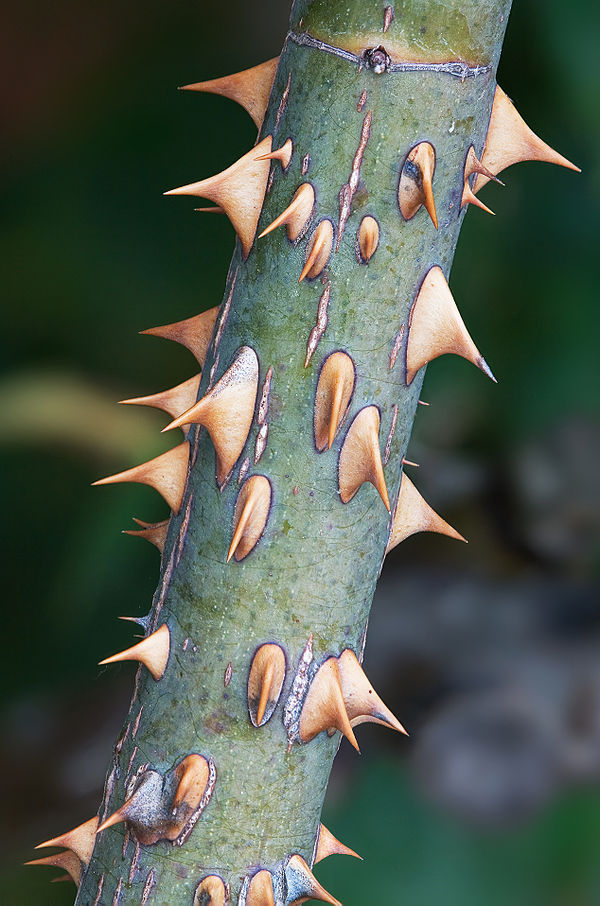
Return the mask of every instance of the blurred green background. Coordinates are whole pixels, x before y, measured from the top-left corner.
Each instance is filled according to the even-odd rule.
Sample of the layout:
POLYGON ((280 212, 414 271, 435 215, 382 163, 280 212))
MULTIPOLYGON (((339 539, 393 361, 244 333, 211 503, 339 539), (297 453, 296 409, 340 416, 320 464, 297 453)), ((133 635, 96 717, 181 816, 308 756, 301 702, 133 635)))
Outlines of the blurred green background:
MULTIPOLYGON (((330 859, 317 874, 346 906, 377 902, 410 906, 592 906, 600 903, 600 605, 598 593, 599 480, 597 215, 600 192, 599 13, 596 3, 516 0, 498 80, 539 135, 583 168, 582 176, 545 165, 524 164, 505 172, 506 189, 489 185, 483 195, 498 216, 469 211, 450 282, 466 322, 501 383, 496 388, 461 361, 439 361, 429 370, 409 455, 421 463, 417 481, 426 498, 472 541, 467 548, 430 535, 410 539, 388 558, 373 614, 366 664, 369 676, 412 733, 406 745, 375 727, 361 732, 362 759, 341 746, 325 813, 328 826, 367 860, 330 859)), ((50 884, 55 871, 20 868, 35 844, 95 814, 113 744, 129 700, 133 670, 98 668, 97 660, 130 644, 131 627, 115 617, 147 610, 157 577, 158 556, 150 546, 120 534, 135 515, 148 520, 165 518, 164 504, 144 487, 90 488, 90 482, 167 449, 160 413, 115 406, 116 400, 169 387, 193 374, 192 355, 164 341, 136 335, 143 328, 184 318, 219 303, 234 237, 225 217, 193 214, 193 202, 162 198, 162 191, 218 171, 248 150, 256 132, 242 109, 222 98, 175 91, 175 86, 245 68, 279 53, 289 12, 286 0, 219 4, 183 0, 90 4, 59 0, 49 6, 27 0, 2 7, 0 106, 9 130, 0 146, 3 176, 0 254, 3 258, 2 371, 0 379, 0 444, 3 527, 2 826, 1 904, 64 904, 74 901, 72 884, 50 884)))

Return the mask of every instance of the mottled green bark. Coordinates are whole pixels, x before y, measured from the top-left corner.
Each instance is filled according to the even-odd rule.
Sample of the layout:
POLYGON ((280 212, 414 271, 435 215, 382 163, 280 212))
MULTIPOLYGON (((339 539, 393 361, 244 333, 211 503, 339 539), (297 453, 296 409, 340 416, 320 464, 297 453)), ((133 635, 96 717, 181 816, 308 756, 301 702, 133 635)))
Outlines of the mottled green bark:
MULTIPOLYGON (((148 631, 166 622, 171 630, 171 652, 165 675, 157 682, 140 667, 129 715, 116 750, 100 815, 102 819, 124 802, 127 781, 143 763, 163 773, 192 751, 214 759, 218 776, 213 797, 185 843, 179 847, 167 842, 138 847, 123 823, 100 834, 80 888, 77 904, 192 904, 196 885, 208 873, 220 874, 231 886, 231 902, 237 903, 243 877, 258 867, 271 869, 295 852, 311 862, 328 777, 340 737, 321 734, 308 744, 289 746, 281 715, 303 651, 312 633, 315 664, 350 647, 360 656, 372 597, 392 522, 374 486, 366 483, 347 505, 339 501, 337 477, 338 453, 348 426, 361 407, 374 403, 381 412, 380 444, 383 452, 397 405, 397 421, 385 473, 393 511, 423 374, 406 388, 404 362, 408 314, 426 272, 436 264, 448 275, 462 220, 463 163, 470 144, 482 151, 493 98, 496 66, 509 6, 508 0, 395 3, 395 20, 383 34, 383 2, 300 0, 291 16, 294 29, 353 52, 376 31, 380 44, 411 49, 404 59, 431 62, 461 61, 484 68, 462 78, 434 69, 377 73, 335 53, 287 39, 260 137, 274 135, 274 148, 291 136, 295 151, 287 173, 275 162, 259 225, 259 232, 287 206, 300 182, 310 181, 317 191, 313 225, 326 216, 338 227, 340 189, 348 181, 366 115, 373 116, 358 185, 339 250, 330 260, 328 324, 307 368, 303 363, 324 285, 320 280, 297 282, 305 257, 306 237, 294 247, 282 227, 256 243, 246 262, 236 247, 225 296, 232 299, 212 381, 222 374, 241 345, 252 346, 260 362, 259 396, 268 369, 272 367, 267 446, 258 464, 253 462, 256 419, 237 467, 222 493, 215 482, 215 450, 205 429, 192 428, 193 461, 180 515, 172 517, 148 631), (347 351, 355 362, 357 383, 349 414, 331 450, 317 454, 312 434, 316 381, 325 356, 338 348, 347 351), (249 474, 266 474, 274 491, 272 507, 264 536, 246 560, 226 564, 241 462, 250 457, 249 474), (282 696, 271 720, 257 730, 248 717, 247 682, 253 651, 268 640, 282 645, 287 657, 287 672, 282 696), (421 139, 432 143, 437 154, 434 188, 439 221, 438 233, 424 209, 406 223, 398 211, 397 190, 400 171, 408 151, 421 139), (355 248, 357 226, 365 213, 375 216, 381 228, 380 246, 368 265, 358 263, 355 248), (182 549, 177 544, 190 497, 189 520, 182 549), (395 365, 390 367, 390 352, 405 326, 395 365), (306 154, 311 158, 306 176, 300 172, 306 154), (230 663, 232 680, 226 686, 223 678, 230 663), (281 112, 280 102, 289 85, 287 103, 281 112), (356 109, 363 90, 367 101, 356 109)), ((205 394, 215 356, 209 349, 199 395, 205 394)), ((403 62, 400 53, 389 51, 393 62, 403 62)))

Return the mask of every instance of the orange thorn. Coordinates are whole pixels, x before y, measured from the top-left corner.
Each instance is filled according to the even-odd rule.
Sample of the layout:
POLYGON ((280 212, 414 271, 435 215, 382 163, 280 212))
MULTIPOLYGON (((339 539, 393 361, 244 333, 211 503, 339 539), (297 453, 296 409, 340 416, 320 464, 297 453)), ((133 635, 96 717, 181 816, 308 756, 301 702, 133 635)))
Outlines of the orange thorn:
POLYGON ((215 79, 182 86, 180 90, 190 90, 216 94, 224 96, 237 102, 250 114, 258 129, 260 129, 266 110, 279 58, 275 57, 262 64, 234 74, 215 79))
POLYGON ((362 861, 362 857, 354 851, 342 843, 321 823, 320 826, 317 848, 314 864, 316 864, 332 855, 345 855, 354 857, 362 861))
POLYGON ((367 215, 362 219, 357 232, 357 241, 361 259, 365 264, 369 261, 377 249, 379 242, 379 225, 377 221, 374 217, 367 215))
POLYGON ((475 152, 474 146, 471 145, 466 157, 464 171, 464 181, 468 180, 474 174, 480 174, 486 176, 489 180, 493 180, 504 188, 505 184, 486 167, 482 163, 478 158, 475 152))
POLYGON ((132 647, 116 654, 99 662, 99 666, 124 661, 136 660, 144 664, 157 682, 162 677, 165 671, 170 651, 170 633, 167 625, 163 624, 160 628, 132 647))
MULTIPOLYGON (((481 164, 495 175, 515 163, 527 160, 536 160, 555 164, 581 173, 581 169, 555 151, 534 133, 525 122, 503 90, 497 85, 481 164)), ((478 174, 474 187, 475 194, 486 184, 490 177, 484 174, 478 174)))
POLYGON ((328 356, 324 363, 319 376, 315 398, 314 426, 315 440, 318 451, 322 452, 327 446, 330 450, 337 432, 345 416, 351 401, 355 385, 355 373, 354 364, 350 356, 346 352, 337 351, 328 356))
POLYGON ((300 736, 304 742, 308 742, 321 732, 334 728, 344 734, 356 750, 360 751, 346 708, 342 691, 338 661, 335 657, 329 657, 319 668, 312 681, 302 708, 299 725, 300 736))
POLYGON ((465 182, 461 199, 461 208, 468 204, 473 204, 491 215, 495 215, 495 212, 478 199, 470 187, 468 181, 465 182))
POLYGON ((174 513, 178 513, 180 508, 187 478, 187 471, 189 455, 189 443, 186 441, 165 453, 135 467, 93 482, 93 486, 126 482, 142 483, 151 486, 161 494, 174 513))
POLYGON ((396 510, 394 516, 386 553, 413 534, 420 532, 432 532, 439 533, 466 543, 466 539, 436 513, 420 494, 408 476, 404 473, 401 480, 400 492, 396 510))
POLYGON ((261 724, 265 713, 267 704, 269 697, 270 688, 274 673, 274 667, 273 663, 269 663, 266 667, 263 679, 263 683, 257 710, 256 719, 257 725, 261 724))
POLYGON ((306 261, 299 278, 299 283, 303 281, 307 276, 310 279, 314 279, 322 273, 329 260, 333 243, 333 226, 330 220, 325 219, 320 222, 316 228, 307 247, 307 254, 306 261))
POLYGON ((256 151, 263 154, 271 151, 272 136, 268 135, 254 148, 225 170, 209 178, 167 191, 164 195, 189 195, 207 198, 223 208, 240 240, 244 260, 248 257, 253 243, 265 195, 270 166, 268 161, 257 158, 256 151))
POLYGON ((217 479, 220 486, 226 481, 242 452, 252 423, 258 387, 259 366, 255 351, 247 346, 242 346, 237 352, 231 364, 216 384, 193 406, 164 428, 163 433, 186 424, 201 424, 208 430, 217 454, 217 479))
POLYGON ((432 185, 436 162, 436 153, 431 143, 423 141, 416 145, 408 154, 401 173, 398 191, 398 201, 401 213, 405 220, 411 220, 421 207, 425 207, 437 231, 438 220, 436 211, 432 185))
POLYGON ((306 862, 301 856, 296 854, 290 858, 285 869, 285 874, 288 891, 288 906, 298 906, 308 900, 315 899, 327 903, 331 906, 343 906, 340 902, 328 893, 323 886, 319 883, 306 862))
POLYGON ((256 158, 258 160, 276 160, 280 161, 283 171, 287 170, 291 161, 293 150, 293 145, 292 141, 289 137, 284 144, 279 149, 275 150, 256 158))
POLYGON ((208 784, 210 773, 209 763, 205 757, 195 752, 184 757, 179 763, 174 772, 175 777, 178 782, 177 788, 171 805, 172 815, 185 801, 189 806, 189 811, 192 812, 200 802, 208 784))
POLYGON ((70 850, 86 865, 88 865, 92 854, 95 840, 95 836, 99 821, 98 817, 96 816, 86 822, 59 836, 52 838, 37 845, 36 849, 54 846, 61 846, 70 850))
POLYGON ((119 823, 124 822, 127 818, 128 806, 130 805, 131 799, 129 799, 100 825, 97 830, 98 835, 107 829, 119 823))
MULTIPOLYGON (((331 402, 331 412, 329 424, 328 439, 328 448, 331 449, 334 441, 337 429, 339 425, 342 412, 342 405, 344 393, 344 382, 340 380, 335 384, 333 395, 331 402)), ((345 406, 344 411, 348 408, 345 406)), ((354 385, 354 379, 352 385, 354 385)))
POLYGON ((190 350, 202 367, 205 361, 207 350, 211 340, 219 308, 216 306, 198 315, 170 324, 148 329, 141 331, 141 334, 156 336, 176 342, 190 350))
POLYGON ((168 390, 145 396, 121 400, 119 404, 128 405, 137 405, 153 407, 166 412, 172 418, 176 418, 193 405, 196 400, 201 377, 199 373, 186 381, 168 390))
POLYGON ((255 727, 260 727, 270 719, 274 711, 281 693, 286 671, 286 662, 284 653, 280 646, 274 643, 268 643, 262 645, 254 655, 248 681, 248 705, 251 721, 255 727))
POLYGON ((468 333, 449 288, 444 274, 439 266, 434 266, 428 272, 424 279, 410 313, 409 320, 409 331, 406 356, 406 385, 410 384, 421 367, 443 354, 454 353, 470 361, 495 382, 496 380, 468 333))
POLYGON ((272 876, 270 872, 264 869, 258 871, 252 878, 249 885, 246 900, 246 906, 275 906, 274 894, 272 876))
POLYGON ((353 727, 366 722, 376 723, 390 727, 403 734, 408 735, 406 730, 373 689, 370 683, 352 650, 346 648, 339 657, 338 660, 342 691, 348 716, 353 727))
POLYGON ((140 530, 122 530, 122 533, 127 534, 131 536, 143 538, 153 544, 162 554, 164 550, 170 520, 166 520, 154 523, 148 523, 134 517, 134 521, 141 526, 140 530))
POLYGON ((262 475, 253 475, 244 482, 237 499, 234 516, 234 532, 227 556, 227 564, 235 554, 236 561, 244 559, 253 549, 258 542, 265 528, 271 503, 271 485, 268 479, 262 475))
POLYGON ((286 225, 288 238, 292 241, 299 239, 304 232, 312 215, 315 203, 315 192, 313 186, 309 183, 303 183, 296 191, 289 206, 264 230, 259 234, 258 239, 262 238, 282 224, 286 225))
POLYGON ((229 906, 230 901, 227 888, 222 878, 217 875, 209 875, 202 879, 197 885, 192 906, 229 906))
POLYGON ((340 453, 338 474, 340 499, 347 504, 355 495, 363 483, 370 482, 378 491, 388 511, 391 512, 389 498, 386 486, 379 442, 380 415, 377 406, 372 405, 362 408, 354 419, 347 433, 340 453))
POLYGON ((209 875, 202 879, 196 887, 194 898, 192 906, 229 906, 230 901, 227 888, 222 878, 217 875, 209 875))
POLYGON ((39 859, 29 861, 23 864, 30 866, 35 866, 35 865, 61 868, 69 874, 72 881, 78 886, 81 879, 82 869, 80 860, 70 849, 65 851, 39 859))

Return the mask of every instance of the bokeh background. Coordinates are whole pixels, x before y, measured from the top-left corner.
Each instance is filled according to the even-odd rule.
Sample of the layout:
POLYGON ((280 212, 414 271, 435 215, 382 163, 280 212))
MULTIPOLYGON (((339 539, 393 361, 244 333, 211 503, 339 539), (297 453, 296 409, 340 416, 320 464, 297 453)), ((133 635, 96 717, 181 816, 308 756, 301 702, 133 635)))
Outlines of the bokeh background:
MULTIPOLYGON (((516 0, 498 79, 539 134, 582 167, 582 176, 545 165, 524 164, 505 172, 506 188, 485 188, 495 219, 473 209, 467 216, 450 282, 466 322, 501 382, 497 388, 460 360, 439 360, 429 371, 409 453, 421 466, 416 480, 427 499, 471 540, 467 547, 430 534, 411 538, 388 558, 373 611, 366 663, 370 679, 412 732, 408 743, 374 727, 361 730, 362 759, 343 744, 331 784, 324 818, 329 827, 367 860, 331 859, 319 868, 320 879, 348 906, 377 902, 405 906, 586 906, 600 905, 600 690, 598 328, 598 228, 600 118, 598 66, 599 7, 584 0, 516 0)), ((91 488, 89 482, 164 451, 159 412, 115 406, 115 400, 172 386, 193 372, 188 352, 136 331, 194 314, 219 303, 234 236, 225 217, 193 214, 193 200, 163 199, 161 191, 218 171, 249 148, 256 133, 244 110, 221 98, 176 91, 175 86, 245 68, 279 53, 288 13, 286 0, 210 2, 203 0, 108 0, 2 3, 0 111, 8 130, 1 145, 2 370, 0 380, 0 477, 3 496, 1 782, 2 822, 0 904, 71 904, 73 885, 49 883, 55 871, 20 868, 35 844, 95 814, 110 753, 131 696, 132 667, 98 668, 97 660, 130 644, 132 628, 115 617, 146 611, 156 580, 159 558, 151 546, 119 534, 134 514, 148 520, 165 518, 164 504, 144 487, 91 488)))

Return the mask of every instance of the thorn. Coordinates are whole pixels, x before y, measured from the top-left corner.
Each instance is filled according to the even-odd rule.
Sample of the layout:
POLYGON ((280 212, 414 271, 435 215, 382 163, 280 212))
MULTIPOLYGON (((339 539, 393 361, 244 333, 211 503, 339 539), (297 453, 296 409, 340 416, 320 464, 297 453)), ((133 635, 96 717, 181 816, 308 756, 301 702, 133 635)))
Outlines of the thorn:
POLYGON ((405 729, 373 689, 352 650, 346 648, 338 658, 338 662, 343 696, 347 711, 352 727, 368 722, 375 723, 390 727, 405 735, 408 735, 405 729))
POLYGON ((420 142, 409 153, 406 159, 401 173, 398 191, 398 201, 401 213, 405 220, 411 220, 421 207, 425 207, 437 231, 438 220, 436 211, 432 185, 436 162, 436 155, 434 147, 428 142, 420 142))
POLYGON ((97 835, 111 827, 126 821, 132 825, 135 835, 139 842, 148 845, 164 838, 164 818, 162 806, 162 799, 164 787, 164 776, 151 768, 141 774, 132 793, 121 806, 102 823, 96 831, 97 835), (159 816, 162 818, 160 832, 157 833, 156 823, 159 816))
POLYGON ((192 906, 228 906, 230 901, 227 888, 222 878, 217 875, 209 875, 202 879, 196 887, 192 906))
POLYGON ((402 459, 402 464, 405 466, 409 466, 419 468, 420 464, 413 461, 411 461, 405 458, 402 459))
POLYGON ((29 861, 23 864, 30 866, 47 866, 60 868, 67 871, 72 881, 78 886, 81 879, 82 869, 80 860, 70 849, 65 851, 39 859, 29 861))
POLYGON ((345 855, 354 857, 362 861, 362 857, 354 851, 340 842, 322 823, 320 825, 316 856, 314 862, 316 864, 328 857, 332 855, 345 855))
POLYGON ((227 556, 228 563, 234 555, 237 562, 244 559, 253 549, 258 542, 265 528, 271 503, 271 485, 268 479, 262 475, 253 475, 244 482, 237 499, 234 516, 234 532, 227 556))
POLYGON ((109 828, 127 820, 127 808, 131 803, 135 796, 135 792, 134 795, 129 799, 100 825, 97 830, 97 835, 109 828))
POLYGON ((275 150, 256 158, 256 160, 276 160, 280 161, 283 171, 287 170, 290 164, 293 152, 293 142, 289 137, 284 144, 279 149, 275 150))
POLYGON ((217 480, 221 486, 230 474, 242 452, 252 423, 258 387, 259 367, 257 356, 253 349, 244 345, 238 349, 231 364, 216 384, 198 402, 162 430, 168 431, 186 424, 201 424, 208 430, 217 454, 217 480))
POLYGON ((122 661, 128 661, 132 660, 139 661, 145 665, 157 682, 162 677, 165 671, 170 651, 170 633, 167 625, 163 624, 160 628, 132 647, 116 654, 99 662, 99 666, 122 661))
POLYGON ((246 900, 246 906, 275 906, 274 894, 272 876, 270 872, 264 869, 258 871, 252 878, 249 885, 246 900))
POLYGON ((211 340, 219 308, 216 306, 196 316, 170 324, 144 330, 140 332, 141 334, 161 337, 176 342, 190 350, 202 367, 204 366, 207 350, 211 340))
POLYGON ((339 657, 329 657, 320 666, 311 683, 300 715, 299 728, 300 737, 305 742, 312 740, 318 733, 333 728, 340 730, 358 750, 353 728, 361 723, 372 722, 388 726, 404 734, 406 730, 374 691, 356 657, 350 649, 346 649, 339 657))
POLYGON ((193 753, 184 757, 175 767, 164 774, 147 767, 136 780, 134 788, 128 798, 97 830, 98 834, 110 827, 121 822, 127 822, 137 842, 143 845, 151 845, 161 840, 167 840, 180 846, 184 843, 211 797, 216 781, 216 771, 213 759, 209 761, 201 755, 193 753))
MULTIPOLYGON (((527 160, 536 160, 555 164, 581 173, 581 169, 561 155, 540 139, 527 125, 503 90, 497 85, 484 149, 481 162, 486 169, 495 175, 515 163, 527 160)), ((473 190, 476 194, 488 181, 490 177, 481 173, 477 177, 473 190)))
POLYGON ((124 822, 127 818, 126 806, 132 801, 127 799, 126 803, 118 809, 110 816, 98 827, 97 834, 101 833, 107 829, 119 823, 124 822))
POLYGON ((408 537, 419 532, 433 532, 443 534, 466 543, 466 539, 436 513, 420 494, 405 472, 402 476, 399 497, 391 528, 390 536, 386 550, 387 553, 408 537))
POLYGON ((424 401, 419 399, 418 401, 418 405, 429 407, 430 405, 430 403, 424 401))
POLYGON ((169 523, 168 519, 160 522, 152 523, 148 523, 133 517, 134 521, 141 526, 140 530, 122 530, 122 533, 127 534, 131 536, 143 538, 153 544, 162 554, 165 546, 169 523))
POLYGON ((199 373, 186 381, 168 390, 141 397, 121 400, 119 404, 130 405, 139 405, 153 407, 166 412, 172 418, 176 418, 192 406, 196 400, 201 377, 199 373))
POLYGON ((495 215, 495 212, 478 199, 476 195, 474 194, 467 181, 465 182, 461 199, 461 208, 468 204, 473 204, 491 215, 495 215))
POLYGON ((357 234, 358 247, 361 259, 363 263, 367 263, 371 258, 377 249, 379 242, 379 225, 377 221, 374 217, 367 215, 361 221, 357 234))
POLYGON ((360 751, 347 711, 342 690, 338 659, 334 657, 328 657, 319 668, 312 681, 302 708, 299 725, 300 738, 307 743, 321 732, 334 728, 344 734, 356 750, 360 751))
POLYGON ((212 206, 200 207, 194 208, 194 212, 207 213, 214 213, 225 214, 224 208, 219 205, 210 205, 212 206))
POLYGON ((479 160, 475 153, 474 147, 470 146, 465 162, 463 182, 463 191, 461 199, 461 209, 467 204, 473 204, 490 214, 495 214, 492 210, 481 202, 473 192, 470 183, 470 179, 473 174, 481 174, 503 185, 479 160))
POLYGON ((95 840, 95 836, 99 821, 98 817, 96 816, 86 822, 63 834, 38 844, 35 848, 37 849, 54 846, 60 847, 64 847, 70 850, 86 865, 88 865, 93 851, 95 840))
POLYGON ((108 477, 92 482, 93 486, 126 482, 142 483, 151 486, 161 494, 173 512, 178 513, 180 508, 186 483, 189 454, 189 443, 185 441, 174 448, 140 465, 108 477))
POLYGON ((180 90, 190 90, 216 94, 224 96, 237 102, 250 114, 258 129, 260 129, 266 110, 279 58, 275 57, 259 65, 231 75, 215 79, 182 86, 180 90))
POLYGON ((165 192, 164 195, 189 195, 207 198, 223 208, 240 240, 244 259, 248 257, 253 243, 265 195, 270 166, 269 161, 257 159, 256 152, 263 154, 271 151, 272 136, 267 136, 254 148, 225 170, 209 178, 165 192))
POLYGON ((129 622, 132 622, 142 627, 144 630, 146 632, 150 623, 150 616, 148 615, 143 617, 123 616, 119 616, 118 619, 129 622))
POLYGON ((320 275, 329 261, 333 243, 333 225, 330 220, 324 219, 317 226, 307 246, 307 251, 306 260, 298 281, 300 283, 307 277, 310 279, 314 279, 320 275))
POLYGON ((467 331, 440 266, 434 266, 428 272, 424 279, 410 313, 406 360, 406 385, 410 384, 421 367, 443 354, 454 353, 470 361, 490 376, 489 369, 467 331))
POLYGON ((253 725, 259 727, 267 723, 271 717, 277 705, 285 677, 286 669, 286 662, 284 652, 278 644, 269 643, 261 646, 254 655, 248 681, 248 705, 250 717, 253 725))
POLYGON ((355 385, 355 373, 354 364, 350 356, 346 352, 337 351, 328 356, 321 369, 317 386, 315 398, 314 426, 315 442, 318 451, 322 452, 326 447, 331 449, 337 432, 346 414, 351 401, 355 385))
POLYGON ((230 901, 227 888, 222 878, 217 875, 209 875, 202 879, 196 887, 192 906, 228 906, 230 901))
POLYGON ((313 186, 309 183, 303 183, 296 191, 289 206, 264 230, 259 235, 259 239, 265 236, 282 224, 286 225, 288 238, 293 242, 300 238, 304 233, 312 216, 315 204, 315 192, 313 186))
POLYGON ((483 356, 479 356, 479 358, 476 363, 478 368, 489 378, 495 383, 497 384, 498 382, 489 366, 483 356))
POLYGON ((210 774, 210 768, 207 759, 195 752, 184 757, 173 771, 177 786, 171 806, 172 815, 185 803, 187 807, 187 812, 192 813, 197 808, 206 790, 210 774))
POLYGON ((483 164, 478 158, 475 152, 474 146, 471 145, 469 149, 465 163, 464 174, 465 180, 470 178, 474 174, 480 174, 485 176, 490 180, 492 180, 504 188, 505 184, 486 167, 483 164))
POLYGON ((300 855, 296 854, 290 858, 285 868, 285 875, 288 893, 287 906, 296 906, 308 900, 313 899, 327 903, 331 906, 343 906, 340 902, 329 894, 317 880, 306 862, 300 855))
POLYGON ((377 406, 371 405, 361 409, 354 419, 345 437, 339 457, 338 475, 340 496, 343 503, 349 503, 364 482, 371 482, 379 493, 389 513, 391 509, 384 474, 379 442, 380 415, 377 406))
POLYGON ((256 713, 256 720, 257 726, 261 724, 265 714, 267 704, 269 700, 270 690, 273 678, 275 668, 273 663, 271 662, 266 667, 262 681, 262 686, 260 692, 260 696, 256 713))

